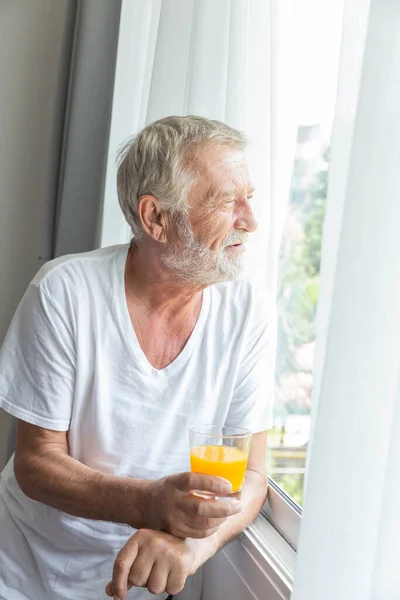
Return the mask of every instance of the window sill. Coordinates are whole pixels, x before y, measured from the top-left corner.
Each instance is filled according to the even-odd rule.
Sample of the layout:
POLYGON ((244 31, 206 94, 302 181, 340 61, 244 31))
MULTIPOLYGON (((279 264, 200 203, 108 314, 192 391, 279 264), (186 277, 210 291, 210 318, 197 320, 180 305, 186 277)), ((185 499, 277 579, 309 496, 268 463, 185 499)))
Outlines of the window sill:
POLYGON ((243 534, 223 549, 222 553, 241 579, 249 589, 255 598, 263 600, 267 597, 272 600, 289 600, 291 596, 296 557, 296 553, 293 549, 283 538, 266 518, 261 514, 243 534), (265 595, 268 588, 268 596, 265 595))
POLYGON ((288 497, 274 481, 270 480, 268 498, 263 509, 251 526, 204 565, 203 576, 203 589, 202 600, 267 600, 289 600, 292 592, 296 560, 296 551, 301 519, 301 508, 288 497))

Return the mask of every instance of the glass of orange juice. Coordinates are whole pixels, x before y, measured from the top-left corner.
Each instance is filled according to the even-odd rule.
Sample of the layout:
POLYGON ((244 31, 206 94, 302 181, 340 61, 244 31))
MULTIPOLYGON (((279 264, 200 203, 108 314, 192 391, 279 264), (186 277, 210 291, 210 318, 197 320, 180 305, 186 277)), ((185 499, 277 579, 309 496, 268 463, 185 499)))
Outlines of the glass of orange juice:
POLYGON ((243 484, 251 442, 251 431, 233 426, 200 425, 189 429, 190 443, 190 455, 191 471, 199 473, 222 477, 230 481, 232 485, 232 492, 225 496, 232 497, 240 497, 240 492, 243 484))

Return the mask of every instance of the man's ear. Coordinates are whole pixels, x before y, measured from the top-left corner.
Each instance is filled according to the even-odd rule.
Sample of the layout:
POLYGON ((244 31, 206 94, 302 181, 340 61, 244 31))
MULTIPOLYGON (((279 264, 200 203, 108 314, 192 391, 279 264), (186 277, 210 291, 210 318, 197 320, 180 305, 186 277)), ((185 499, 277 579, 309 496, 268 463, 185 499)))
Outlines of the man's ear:
POLYGON ((138 215, 142 223, 143 231, 155 240, 164 244, 167 240, 167 219, 165 210, 161 208, 159 200, 155 197, 150 195, 144 195, 139 198, 138 205, 138 215))

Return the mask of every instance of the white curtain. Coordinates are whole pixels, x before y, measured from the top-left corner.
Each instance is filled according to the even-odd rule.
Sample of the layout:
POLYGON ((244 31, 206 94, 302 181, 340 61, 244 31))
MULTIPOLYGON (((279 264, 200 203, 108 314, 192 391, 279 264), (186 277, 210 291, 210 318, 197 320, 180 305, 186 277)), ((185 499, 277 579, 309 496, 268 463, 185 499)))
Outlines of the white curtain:
POLYGON ((275 0, 123 0, 106 179, 103 215, 100 236, 102 246, 125 242, 131 237, 117 203, 115 184, 116 173, 115 160, 117 149, 128 136, 136 133, 148 123, 171 114, 195 114, 224 121, 248 134, 251 143, 247 153, 251 172, 256 187, 255 208, 259 226, 250 247, 250 276, 262 277, 273 293, 275 289, 278 249, 288 196, 296 133, 292 89, 295 71, 293 57, 289 53, 293 45, 285 42, 295 33, 295 18, 291 6, 294 0, 283 3, 275 0))
POLYGON ((346 0, 338 95, 331 148, 330 177, 323 243, 313 406, 314 417, 307 471, 306 490, 295 581, 292 600, 397 600, 400 596, 400 418, 400 77, 400 3, 389 0, 346 0))
MULTIPOLYGON (((295 82, 294 56, 288 53, 293 46, 288 40, 294 35, 295 17, 290 5, 295 1, 265 0, 123 0, 122 6, 107 167, 100 234, 101 246, 127 242, 131 237, 119 207, 116 194, 116 170, 115 159, 118 148, 127 137, 136 133, 147 124, 165 116, 195 114, 221 120, 246 132, 250 140, 248 158, 252 177, 256 186, 255 211, 260 225, 249 250, 251 267, 250 276, 263 279, 271 292, 275 292, 279 243, 289 191, 296 136, 296 120, 292 105, 295 82)), ((187 585, 183 593, 179 595, 180 600, 198 600, 201 594, 201 570, 187 585)))

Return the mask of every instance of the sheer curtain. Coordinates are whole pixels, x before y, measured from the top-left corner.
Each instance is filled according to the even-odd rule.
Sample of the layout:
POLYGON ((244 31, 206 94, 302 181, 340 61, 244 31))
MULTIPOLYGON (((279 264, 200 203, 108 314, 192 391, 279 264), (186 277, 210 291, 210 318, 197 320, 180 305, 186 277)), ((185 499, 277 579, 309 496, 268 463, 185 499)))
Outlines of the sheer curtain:
POLYGON ((195 114, 224 121, 248 134, 251 143, 248 152, 251 174, 256 186, 255 209, 260 229, 254 234, 250 249, 250 276, 263 278, 273 293, 275 286, 278 248, 288 195, 296 134, 292 87, 295 71, 293 57, 288 54, 291 44, 285 43, 294 33, 294 14, 291 8, 293 1, 283 3, 275 0, 149 0, 124 0, 122 4, 119 40, 103 212, 100 228, 100 242, 102 246, 128 241, 130 234, 118 206, 115 185, 116 172, 115 159, 117 149, 128 136, 136 133, 148 123, 171 114, 195 114))
MULTIPOLYGON (((247 133, 251 143, 248 149, 248 159, 256 190, 254 202, 259 227, 250 244, 250 276, 264 280, 271 292, 275 292, 279 244, 289 192, 291 171, 296 141, 296 119, 292 105, 296 70, 290 40, 295 34, 294 0, 204 0, 123 0, 122 5, 107 166, 105 183, 103 212, 99 227, 99 237, 102 247, 130 240, 130 232, 119 208, 116 193, 116 152, 124 140, 152 121, 173 114, 183 115, 194 114, 221 120, 247 133)), ((201 570, 188 583, 179 599, 196 600, 201 596, 202 576, 201 570)))
POLYGON ((313 407, 314 416, 293 600, 396 600, 400 595, 400 521, 398 517, 400 498, 400 186, 400 43, 400 4, 389 0, 346 0, 338 95, 331 150, 329 191, 324 231, 318 323, 313 407))

